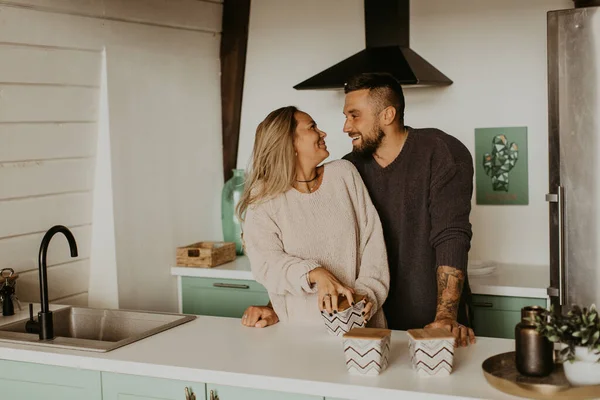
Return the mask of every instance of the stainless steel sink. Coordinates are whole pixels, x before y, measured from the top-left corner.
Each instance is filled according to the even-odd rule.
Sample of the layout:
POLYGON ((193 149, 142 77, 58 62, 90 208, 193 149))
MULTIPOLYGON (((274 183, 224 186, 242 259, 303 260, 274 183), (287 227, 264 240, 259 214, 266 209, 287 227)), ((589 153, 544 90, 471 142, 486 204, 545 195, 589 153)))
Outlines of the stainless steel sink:
POLYGON ((122 310, 113 310, 72 307, 53 311, 54 321, 54 332, 55 336, 54 340, 41 341, 38 334, 27 333, 25 328, 28 318, 0 327, 0 342, 6 342, 100 352, 107 352, 172 328, 190 321, 197 317, 188 315, 122 310))

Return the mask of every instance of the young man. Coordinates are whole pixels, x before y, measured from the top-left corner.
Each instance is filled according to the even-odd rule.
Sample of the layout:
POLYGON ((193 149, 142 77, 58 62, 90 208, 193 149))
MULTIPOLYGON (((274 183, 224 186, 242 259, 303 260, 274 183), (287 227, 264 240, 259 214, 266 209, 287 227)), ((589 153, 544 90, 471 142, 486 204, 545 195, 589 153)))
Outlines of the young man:
MULTIPOLYGON (((401 330, 439 327, 449 329, 456 337, 458 346, 465 346, 476 341, 473 332, 469 327, 467 302, 471 294, 467 278, 467 263, 472 233, 469 218, 473 185, 473 161, 468 149, 455 138, 437 129, 413 129, 404 125, 404 96, 400 85, 390 74, 362 74, 349 80, 345 87, 344 130, 352 139, 353 151, 344 157, 355 165, 363 179, 382 222, 388 255, 391 280, 389 295, 383 307, 389 328, 401 330)), ((268 307, 249 307, 241 322, 248 326, 266 326, 277 322, 278 318, 268 307)))

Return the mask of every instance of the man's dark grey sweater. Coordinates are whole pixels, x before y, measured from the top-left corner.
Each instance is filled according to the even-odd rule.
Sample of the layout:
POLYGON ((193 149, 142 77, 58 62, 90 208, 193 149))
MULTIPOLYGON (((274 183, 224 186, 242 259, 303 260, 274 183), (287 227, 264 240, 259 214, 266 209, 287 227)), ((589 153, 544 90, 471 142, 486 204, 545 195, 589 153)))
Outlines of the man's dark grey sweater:
MULTIPOLYGON (((361 157, 351 153, 344 157, 355 165, 363 179, 382 222, 388 255, 391 280, 389 296, 384 305, 384 311, 390 328, 401 330, 421 328, 435 320, 437 301, 437 280, 436 271, 438 266, 449 266, 464 271, 466 278, 468 257, 472 233, 469 218, 473 185, 473 162, 470 152, 459 140, 437 129, 414 129, 407 127, 409 133, 400 155, 390 164, 383 169, 372 156, 361 157)), ((470 297, 470 290, 467 278, 463 291, 458 319, 460 323, 468 324, 466 304, 470 297)))

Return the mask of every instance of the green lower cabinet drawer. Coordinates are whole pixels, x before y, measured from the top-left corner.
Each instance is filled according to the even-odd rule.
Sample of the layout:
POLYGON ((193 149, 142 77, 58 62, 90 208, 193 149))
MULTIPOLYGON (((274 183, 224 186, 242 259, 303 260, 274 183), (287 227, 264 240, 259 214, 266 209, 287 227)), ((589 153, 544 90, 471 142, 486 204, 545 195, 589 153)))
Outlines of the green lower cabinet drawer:
POLYGON ((252 305, 266 305, 269 301, 269 297, 265 288, 255 281, 188 277, 182 277, 182 313, 189 314, 241 318, 246 308, 252 305))
MULTIPOLYGON (((206 385, 201 383, 190 383, 182 381, 140 376, 123 374, 107 373, 102 373, 102 400, 186 400, 186 388, 196 396, 196 400, 206 400, 206 385)), ((83 399, 83 397, 77 399, 83 399)))
POLYGON ((319 396, 315 396, 271 391, 264 390, 250 389, 235 387, 207 384, 207 396, 208 400, 323 400, 323 397, 319 396))
POLYGON ((535 305, 547 308, 546 299, 500 296, 478 295, 473 295, 473 316, 472 320, 475 336, 514 339, 514 333, 515 327, 521 320, 521 308, 535 305))
POLYGON ((2 360, 0 364, 0 399, 35 400, 39 399, 52 400, 101 400, 102 396, 100 372, 94 371, 21 362, 2 360))

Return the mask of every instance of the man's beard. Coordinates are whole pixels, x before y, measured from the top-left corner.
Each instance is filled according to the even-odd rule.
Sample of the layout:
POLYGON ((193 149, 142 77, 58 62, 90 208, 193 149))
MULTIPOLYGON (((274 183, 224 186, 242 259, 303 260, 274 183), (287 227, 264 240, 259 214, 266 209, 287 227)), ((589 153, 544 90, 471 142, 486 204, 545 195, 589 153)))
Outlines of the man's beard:
POLYGON ((361 134, 361 143, 360 147, 353 146, 353 150, 352 153, 357 155, 361 157, 368 157, 372 156, 382 143, 385 136, 384 132, 378 127, 372 129, 378 133, 375 135, 369 135, 368 138, 361 134))

